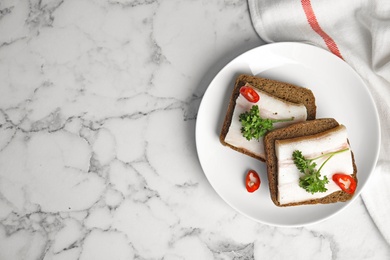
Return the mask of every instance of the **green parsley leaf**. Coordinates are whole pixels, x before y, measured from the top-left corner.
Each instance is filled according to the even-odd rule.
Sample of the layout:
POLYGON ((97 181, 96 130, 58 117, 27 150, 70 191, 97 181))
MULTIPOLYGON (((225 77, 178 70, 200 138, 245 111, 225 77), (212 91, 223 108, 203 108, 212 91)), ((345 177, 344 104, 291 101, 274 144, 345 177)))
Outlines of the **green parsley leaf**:
POLYGON ((321 180, 321 176, 320 172, 323 166, 335 155, 349 150, 349 148, 345 148, 334 152, 327 153, 311 159, 307 159, 303 156, 301 151, 295 150, 292 155, 294 163, 298 169, 303 175, 299 180, 299 186, 309 192, 313 194, 317 192, 324 192, 328 190, 325 186, 329 181, 325 175, 321 180), (328 157, 322 164, 318 170, 316 168, 317 164, 313 161, 326 156, 328 157))
POLYGON ((274 128, 273 123, 279 122, 292 121, 294 118, 275 120, 277 119, 265 119, 261 117, 259 109, 257 105, 253 105, 250 110, 243 113, 239 115, 239 120, 242 125, 241 131, 243 135, 248 141, 252 139, 256 139, 258 140, 262 137, 268 132, 274 128))

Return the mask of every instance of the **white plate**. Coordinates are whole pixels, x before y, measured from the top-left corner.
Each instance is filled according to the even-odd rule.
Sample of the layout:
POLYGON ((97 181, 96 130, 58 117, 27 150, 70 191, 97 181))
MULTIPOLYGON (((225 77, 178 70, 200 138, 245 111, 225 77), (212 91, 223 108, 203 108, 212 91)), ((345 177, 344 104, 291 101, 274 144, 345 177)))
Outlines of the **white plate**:
POLYGON ((323 205, 312 205, 293 207, 277 207, 271 201, 266 174, 265 164, 235 151, 222 145, 219 141, 219 135, 236 77, 241 73, 245 73, 282 81, 302 86, 311 89, 316 97, 317 113, 317 118, 332 117, 347 127, 349 138, 358 169, 358 187, 355 194, 354 199, 358 196, 366 184, 378 158, 380 143, 380 132, 379 119, 375 104, 365 84, 354 70, 342 60, 325 50, 310 45, 299 43, 274 43, 255 48, 239 56, 226 65, 216 76, 210 84, 203 97, 198 113, 196 125, 196 141, 198 154, 203 171, 214 189, 228 204, 239 212, 248 217, 260 222, 278 226, 301 226, 317 222, 325 219, 340 211, 353 201, 323 205), (252 194, 247 192, 244 183, 245 174, 248 169, 255 169, 259 174, 262 181, 261 188, 252 194))

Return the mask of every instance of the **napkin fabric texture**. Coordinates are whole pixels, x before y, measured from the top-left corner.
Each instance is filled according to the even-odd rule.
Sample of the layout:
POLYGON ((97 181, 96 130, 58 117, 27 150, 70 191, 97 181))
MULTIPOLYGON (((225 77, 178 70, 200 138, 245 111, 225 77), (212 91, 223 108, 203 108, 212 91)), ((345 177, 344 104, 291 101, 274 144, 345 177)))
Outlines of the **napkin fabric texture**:
POLYGON ((390 128, 390 0, 330 0, 326 1, 304 0, 247 0, 253 25, 260 38, 267 42, 305 42, 325 49, 347 62, 363 79, 368 87, 376 103, 380 119, 381 129, 381 148, 378 162, 374 171, 361 195, 368 211, 384 238, 390 243, 390 138, 389 134, 390 128))

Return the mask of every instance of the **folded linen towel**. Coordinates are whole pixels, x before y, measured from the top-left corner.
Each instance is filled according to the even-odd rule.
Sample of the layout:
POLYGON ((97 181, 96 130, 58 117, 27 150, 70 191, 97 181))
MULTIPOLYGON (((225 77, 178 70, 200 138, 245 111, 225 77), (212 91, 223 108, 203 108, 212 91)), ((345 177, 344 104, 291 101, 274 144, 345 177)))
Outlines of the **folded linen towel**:
POLYGON ((343 59, 360 75, 369 88, 377 106, 381 123, 381 150, 376 168, 368 184, 361 194, 368 211, 387 242, 390 244, 390 202, 390 137, 389 133, 390 125, 390 1, 386 0, 330 0, 326 1, 296 0, 247 0, 253 25, 256 31, 265 42, 278 42, 289 41, 306 42, 326 49, 343 59))

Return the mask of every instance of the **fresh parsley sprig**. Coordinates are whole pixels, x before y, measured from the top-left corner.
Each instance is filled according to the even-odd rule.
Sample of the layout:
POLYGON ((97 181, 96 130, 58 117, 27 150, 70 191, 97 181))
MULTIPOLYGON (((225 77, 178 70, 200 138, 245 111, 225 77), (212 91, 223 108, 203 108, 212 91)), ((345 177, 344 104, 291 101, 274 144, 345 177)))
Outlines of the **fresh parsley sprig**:
POLYGON ((274 128, 273 124, 279 122, 293 121, 294 117, 286 119, 265 119, 261 117, 259 109, 257 105, 253 105, 250 110, 243 113, 239 115, 239 120, 242 125, 241 131, 243 135, 248 141, 252 139, 256 139, 258 140, 266 134, 266 133, 274 128))
POLYGON ((346 148, 333 152, 327 153, 311 159, 307 159, 303 156, 301 151, 297 150, 293 151, 293 160, 299 171, 304 174, 299 180, 299 186, 309 192, 313 194, 317 192, 325 192, 328 190, 325 186, 329 181, 325 175, 321 180, 321 176, 320 172, 323 167, 334 155, 347 151, 350 148, 346 148), (317 159, 328 156, 328 157, 321 165, 317 171, 316 169, 317 164, 313 161, 317 160, 317 159))

